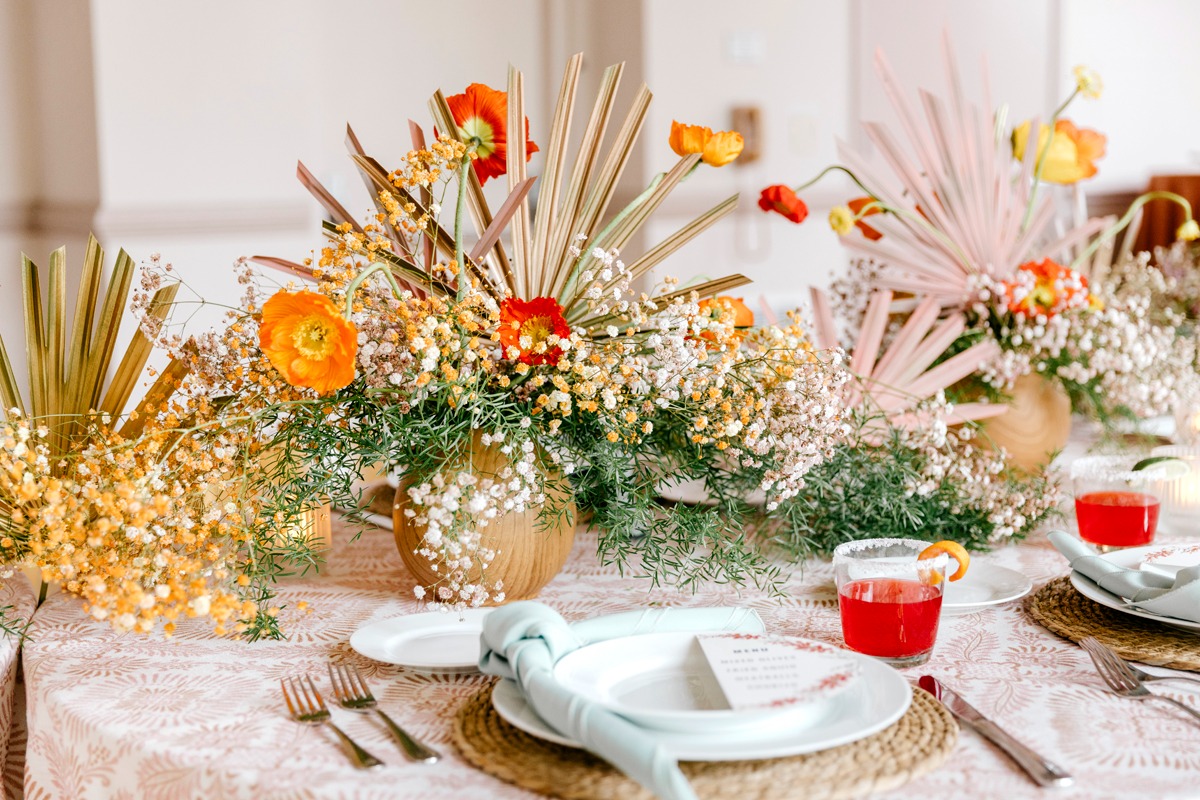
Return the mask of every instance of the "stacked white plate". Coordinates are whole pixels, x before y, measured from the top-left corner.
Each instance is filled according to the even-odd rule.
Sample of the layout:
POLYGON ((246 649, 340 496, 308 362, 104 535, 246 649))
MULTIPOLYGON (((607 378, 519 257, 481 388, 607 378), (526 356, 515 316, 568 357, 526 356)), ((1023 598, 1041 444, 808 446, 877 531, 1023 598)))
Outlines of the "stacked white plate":
MULTIPOLYGON (((1192 543, 1177 544, 1160 544, 1119 550, 1100 556, 1115 565, 1128 569, 1138 569, 1172 577, 1181 568, 1200 564, 1200 544, 1192 543)), ((1072 572, 1070 579, 1074 588, 1086 597, 1104 606, 1126 614, 1153 620, 1185 630, 1200 632, 1200 623, 1168 616, 1160 615, 1130 607, 1125 599, 1100 587, 1097 583, 1078 572, 1072 572)))
MULTIPOLYGON (((733 761, 779 757, 818 751, 861 739, 894 723, 905 713, 911 701, 911 688, 899 673, 880 661, 819 642, 791 637, 736 635, 744 643, 782 644, 794 650, 797 670, 770 703, 730 708, 694 633, 663 633, 623 637, 583 647, 560 660, 555 670, 556 679, 576 693, 656 733, 657 737, 678 759, 696 761, 733 761)), ((493 692, 493 704, 502 718, 533 736, 574 748, 581 745, 552 728, 535 713, 513 681, 500 681, 493 692)))
POLYGON ((455 612, 434 612, 396 617, 365 625, 354 632, 350 639, 350 646, 358 653, 381 662, 399 665, 418 672, 451 674, 477 672, 483 621, 494 609, 481 608, 455 612))
POLYGON ((976 559, 971 564, 965 576, 959 581, 949 582, 946 586, 942 604, 942 616, 948 616, 972 613, 1021 598, 1032 589, 1032 582, 1026 575, 1014 570, 990 564, 976 559))

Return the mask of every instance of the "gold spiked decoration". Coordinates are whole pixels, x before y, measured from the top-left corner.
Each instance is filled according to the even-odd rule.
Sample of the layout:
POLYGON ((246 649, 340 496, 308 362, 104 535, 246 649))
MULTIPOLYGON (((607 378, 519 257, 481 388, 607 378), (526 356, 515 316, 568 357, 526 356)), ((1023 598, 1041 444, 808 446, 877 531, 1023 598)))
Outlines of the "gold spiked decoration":
MULTIPOLYGON (((122 249, 105 281, 104 252, 94 237, 89 237, 80 277, 80 285, 69 329, 67 315, 66 248, 51 252, 44 285, 42 270, 25 255, 21 265, 25 328, 25 348, 28 373, 28 404, 23 397, 7 344, 0 337, 0 396, 4 400, 4 418, 33 418, 50 429, 49 442, 53 456, 62 456, 81 444, 86 419, 97 412, 119 417, 129 402, 154 346, 140 329, 135 333, 110 377, 118 337, 136 266, 122 249)), ((177 283, 158 290, 151 302, 151 315, 164 320, 179 288, 177 283)), ((180 366, 174 365, 167 371, 177 376, 180 366)))

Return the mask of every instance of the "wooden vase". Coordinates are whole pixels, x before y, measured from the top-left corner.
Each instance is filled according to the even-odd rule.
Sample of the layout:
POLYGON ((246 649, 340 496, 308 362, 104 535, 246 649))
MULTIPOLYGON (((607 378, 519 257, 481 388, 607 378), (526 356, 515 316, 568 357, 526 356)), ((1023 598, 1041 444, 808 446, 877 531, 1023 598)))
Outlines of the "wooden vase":
POLYGON ((1061 383, 1037 374, 1031 374, 1019 378, 1014 385, 1008 412, 982 422, 983 429, 997 447, 1002 447, 1009 453, 1012 464, 1028 471, 1040 470, 1049 463, 1054 453, 1066 445, 1071 429, 1071 406, 1070 399, 1061 383))
MULTIPOLYGON (((504 602, 532 599, 560 572, 572 548, 575 539, 576 509, 569 496, 558 485, 558 475, 553 475, 555 486, 547 486, 548 503, 555 508, 565 508, 547 525, 539 526, 538 509, 529 509, 520 513, 512 512, 492 520, 482 532, 482 547, 496 551, 495 557, 487 567, 484 578, 489 586, 501 580, 504 602)), ((445 576, 433 570, 429 560, 417 552, 422 544, 425 528, 404 513, 411 503, 407 490, 413 483, 405 478, 396 489, 393 512, 394 537, 402 560, 409 571, 426 590, 428 597, 434 597, 435 585, 445 576)), ((496 445, 482 445, 477 433, 470 448, 471 462, 481 475, 495 475, 511 463, 511 459, 500 451, 496 445)), ((467 574, 470 583, 480 580, 480 571, 476 568, 467 574)), ((497 605, 490 600, 487 605, 497 605)))

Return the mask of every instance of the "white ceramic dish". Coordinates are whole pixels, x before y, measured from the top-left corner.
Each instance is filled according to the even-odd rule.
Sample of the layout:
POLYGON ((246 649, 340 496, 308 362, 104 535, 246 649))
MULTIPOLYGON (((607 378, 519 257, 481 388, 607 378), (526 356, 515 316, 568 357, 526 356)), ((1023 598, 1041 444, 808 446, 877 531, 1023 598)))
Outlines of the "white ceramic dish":
MULTIPOLYGON (((775 725, 785 719, 793 726, 818 718, 831 698, 850 687, 859 674, 859 664, 845 651, 825 643, 793 637, 737 634, 738 643, 771 647, 774 657, 789 659, 775 662, 776 674, 787 687, 771 694, 770 705, 732 709, 694 632, 644 634, 613 639, 582 647, 559 660, 553 672, 559 683, 583 697, 632 720, 644 727, 675 732, 734 730, 757 725, 775 725)), ((722 634, 701 634, 702 637, 722 638, 722 634)))
POLYGON ((1014 570, 985 563, 973 562, 962 580, 947 583, 942 603, 942 615, 956 615, 970 613, 992 606, 1013 601, 1025 596, 1032 588, 1032 581, 1025 575, 1014 570))
MULTIPOLYGON (((1129 607, 1123 599, 1101 587, 1090 579, 1076 572, 1071 572, 1070 580, 1075 589, 1088 598, 1107 607, 1130 615, 1152 620, 1185 630, 1200 632, 1200 623, 1159 615, 1129 607)), ((1165 545, 1152 545, 1143 547, 1124 549, 1107 554, 1103 557, 1116 565, 1130 569, 1137 569, 1147 555, 1163 550, 1165 545)))
MULTIPOLYGON (((782 757, 824 750, 864 738, 893 724, 906 712, 911 702, 911 688, 901 674, 879 660, 847 651, 847 656, 858 662, 861 676, 853 685, 824 704, 825 710, 814 723, 801 720, 792 725, 786 718, 778 725, 762 726, 735 731, 655 732, 660 741, 679 759, 693 761, 738 761, 782 757)), ((493 705, 504 720, 533 736, 570 747, 580 747, 578 743, 552 729, 529 706, 514 682, 503 680, 496 684, 492 696, 493 705)))
POLYGON ((461 614, 453 611, 425 613, 393 618, 366 625, 353 633, 349 644, 358 653, 381 662, 399 665, 417 671, 443 673, 462 673, 477 672, 480 649, 479 640, 484 620, 493 608, 466 609, 461 614))

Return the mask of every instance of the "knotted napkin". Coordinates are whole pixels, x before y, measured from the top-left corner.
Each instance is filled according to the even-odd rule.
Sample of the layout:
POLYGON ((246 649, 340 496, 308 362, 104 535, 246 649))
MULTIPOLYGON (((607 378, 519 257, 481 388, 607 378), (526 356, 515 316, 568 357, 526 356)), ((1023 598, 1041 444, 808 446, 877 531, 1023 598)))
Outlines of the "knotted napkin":
POLYGON ((728 631, 763 633, 763 622, 752 610, 732 608, 652 609, 617 614, 569 624, 555 611, 540 603, 525 601, 501 607, 486 617, 481 642, 480 668, 483 673, 516 681, 528 703, 540 717, 561 733, 581 743, 587 750, 606 760, 664 800, 695 800, 695 795, 671 753, 664 748, 653 733, 561 686, 553 676, 553 667, 560 658, 584 645, 608 639, 646 633, 728 631))
POLYGON ((1153 572, 1123 568, 1098 555, 1083 541, 1063 531, 1052 531, 1048 537, 1052 545, 1069 560, 1071 568, 1092 580, 1105 590, 1127 601, 1129 605, 1148 612, 1194 622, 1200 622, 1200 565, 1179 570, 1173 579, 1153 572))

